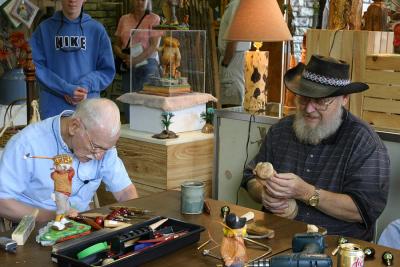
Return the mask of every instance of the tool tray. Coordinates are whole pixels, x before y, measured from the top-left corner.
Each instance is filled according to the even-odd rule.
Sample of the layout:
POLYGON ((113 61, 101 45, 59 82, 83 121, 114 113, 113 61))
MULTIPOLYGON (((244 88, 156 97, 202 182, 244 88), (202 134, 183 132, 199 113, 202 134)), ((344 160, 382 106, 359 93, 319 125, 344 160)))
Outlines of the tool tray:
POLYGON ((150 225, 166 217, 159 216, 146 221, 142 223, 116 230, 101 232, 102 230, 78 239, 72 240, 68 243, 53 247, 52 258, 60 267, 85 266, 101 266, 101 260, 107 257, 112 257, 114 261, 104 266, 138 266, 144 263, 168 254, 196 242, 200 239, 200 233, 206 229, 202 226, 193 224, 170 218, 154 231, 162 233, 163 229, 173 230, 173 233, 182 233, 179 237, 173 238, 159 243, 155 243, 148 247, 135 251, 133 244, 128 244, 129 240, 140 239, 137 241, 154 239, 154 232, 149 229, 150 225), (108 247, 107 251, 102 251, 82 259, 78 259, 77 254, 90 246, 107 241, 108 247))

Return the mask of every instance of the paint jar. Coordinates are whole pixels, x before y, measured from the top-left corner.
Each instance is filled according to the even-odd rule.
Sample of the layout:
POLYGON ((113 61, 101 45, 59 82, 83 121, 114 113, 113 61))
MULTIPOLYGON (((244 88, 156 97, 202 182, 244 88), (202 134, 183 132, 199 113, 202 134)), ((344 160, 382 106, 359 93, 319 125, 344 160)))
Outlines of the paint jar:
POLYGON ((181 186, 181 213, 184 214, 201 214, 203 210, 204 200, 204 188, 205 186, 203 182, 197 181, 192 181, 188 182, 184 182, 181 186))

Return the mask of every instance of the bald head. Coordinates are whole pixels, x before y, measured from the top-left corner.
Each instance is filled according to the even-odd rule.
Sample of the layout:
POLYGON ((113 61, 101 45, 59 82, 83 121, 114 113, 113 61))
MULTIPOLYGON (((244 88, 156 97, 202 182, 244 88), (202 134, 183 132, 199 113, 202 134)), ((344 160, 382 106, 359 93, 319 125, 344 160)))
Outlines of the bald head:
POLYGON ((109 138, 113 138, 119 133, 120 129, 120 115, 118 107, 114 102, 108 99, 104 98, 93 98, 91 99, 87 99, 83 101, 78 105, 76 110, 72 116, 76 118, 80 118, 88 130, 102 133, 109 138))

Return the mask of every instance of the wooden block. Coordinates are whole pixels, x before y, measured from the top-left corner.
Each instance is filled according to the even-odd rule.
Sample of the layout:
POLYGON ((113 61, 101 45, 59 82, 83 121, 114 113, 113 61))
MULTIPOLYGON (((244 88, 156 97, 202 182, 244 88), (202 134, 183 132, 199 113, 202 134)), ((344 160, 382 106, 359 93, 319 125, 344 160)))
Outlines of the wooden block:
POLYGON ((365 97, 364 99, 364 103, 363 110, 368 111, 374 111, 378 112, 389 113, 400 114, 400 108, 399 101, 388 99, 365 97))
POLYGON ((377 112, 365 111, 363 114, 363 119, 367 122, 372 125, 376 128, 386 130, 393 131, 391 130, 400 131, 400 115, 394 114, 390 114, 377 112))
POLYGON ((134 181, 134 183, 138 192, 139 197, 143 197, 151 195, 155 193, 159 193, 165 191, 165 189, 163 189, 155 187, 140 183, 134 181))
MULTIPOLYGON (((366 56, 366 68, 370 70, 393 70, 400 71, 400 55, 396 54, 382 54, 380 55, 370 55, 366 56)), ((388 81, 384 83, 388 83, 390 81, 388 81)))
POLYGON ((140 93, 147 94, 151 94, 165 96, 170 96, 183 94, 190 93, 191 89, 189 85, 181 86, 168 86, 164 87, 158 86, 154 86, 145 84, 143 88, 143 91, 140 91, 140 93))
POLYGON ((373 54, 374 52, 374 47, 375 43, 374 40, 375 36, 372 31, 371 33, 370 31, 366 33, 368 33, 368 42, 367 49, 366 53, 369 54, 373 54))
POLYGON ((264 108, 267 101, 267 91, 266 79, 268 76, 268 58, 269 54, 268 51, 247 51, 245 54, 245 92, 243 106, 246 110, 255 111, 260 110, 264 108), (256 77, 256 79, 253 78, 256 77))
POLYGON ((312 54, 319 54, 319 38, 320 32, 323 30, 310 29, 307 31, 306 48, 307 46, 306 62, 307 64, 312 54))
MULTIPOLYGON (((213 138, 201 139, 194 141, 183 142, 169 145, 153 143, 121 137, 117 144, 118 153, 125 165, 129 175, 134 182, 140 197, 169 189, 177 189, 185 181, 197 180, 205 182, 211 186, 213 164, 214 142, 213 138)), ((211 197, 211 188, 208 193, 211 197)))
POLYGON ((378 98, 391 99, 400 100, 400 86, 393 86, 385 84, 369 84, 370 88, 364 92, 363 91, 363 95, 366 97, 373 97, 378 98))
POLYGON ((374 48, 373 53, 375 54, 379 54, 380 52, 381 36, 381 32, 377 31, 374 31, 370 33, 374 35, 374 48))
POLYGON ((394 33, 392 32, 388 32, 388 37, 386 49, 386 53, 392 54, 394 51, 393 45, 394 37, 394 33))
POLYGON ((167 188, 174 188, 179 187, 182 182, 193 180, 204 181, 208 180, 212 175, 213 163, 212 158, 214 145, 211 140, 205 140, 194 143, 183 144, 171 146, 168 147, 168 181, 167 188))
POLYGON ((337 47, 340 47, 339 59, 346 61, 350 66, 350 71, 352 68, 352 64, 353 50, 354 52, 353 46, 355 45, 354 40, 354 35, 352 31, 341 31, 342 38, 339 39, 335 42, 339 42, 337 47))
POLYGON ((366 70, 365 73, 365 79, 363 82, 369 83, 388 84, 399 85, 400 83, 400 72, 386 71, 370 70, 366 70))
MULTIPOLYGON (((334 37, 334 31, 328 30, 324 31, 321 31, 319 39, 319 54, 325 56, 329 56, 329 53, 332 43, 334 40, 333 35, 334 37)), ((336 36, 341 35, 341 31, 339 31, 336 36)), ((340 45, 335 40, 335 45, 340 45)))
POLYGON ((380 45, 380 49, 379 53, 386 53, 387 46, 388 36, 388 32, 382 32, 381 35, 380 45))
POLYGON ((167 146, 152 143, 124 138, 120 138, 117 144, 118 153, 124 164, 131 178, 140 183, 146 184, 158 188, 167 189, 166 179, 167 175, 167 146))

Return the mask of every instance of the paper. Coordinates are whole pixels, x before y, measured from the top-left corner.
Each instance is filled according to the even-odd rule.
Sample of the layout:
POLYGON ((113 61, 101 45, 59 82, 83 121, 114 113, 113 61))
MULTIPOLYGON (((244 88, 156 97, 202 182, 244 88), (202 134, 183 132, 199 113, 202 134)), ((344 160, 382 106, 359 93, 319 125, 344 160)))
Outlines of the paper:
MULTIPOLYGON (((130 55, 132 57, 130 58, 139 56, 144 51, 143 47, 141 43, 135 43, 131 48, 130 55)), ((139 67, 147 64, 148 63, 147 60, 143 60, 135 65, 135 67, 139 67)))

